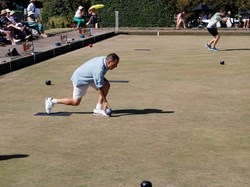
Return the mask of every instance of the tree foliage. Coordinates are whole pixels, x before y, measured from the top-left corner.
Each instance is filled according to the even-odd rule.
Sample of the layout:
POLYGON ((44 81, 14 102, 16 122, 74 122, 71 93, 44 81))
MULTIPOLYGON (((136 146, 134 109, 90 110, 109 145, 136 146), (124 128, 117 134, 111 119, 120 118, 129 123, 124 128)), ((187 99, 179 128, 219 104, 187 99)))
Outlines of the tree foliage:
POLYGON ((76 11, 78 8, 78 6, 82 6, 85 7, 90 5, 90 0, 74 0, 74 3, 72 3, 72 0, 44 0, 44 5, 42 17, 44 22, 48 22, 51 17, 55 18, 56 17, 61 17, 65 19, 67 21, 72 20, 76 11))
MULTIPOLYGON (((72 20, 76 10, 77 10, 78 6, 84 6, 86 10, 92 5, 101 3, 105 5, 105 8, 98 10, 101 18, 101 27, 113 27, 115 22, 115 11, 119 11, 119 22, 121 27, 166 27, 174 25, 174 14, 178 13, 179 11, 186 10, 189 14, 193 14, 192 9, 200 4, 207 4, 213 7, 213 13, 220 10, 220 8, 225 7, 229 10, 231 10, 233 14, 237 14, 241 10, 250 9, 250 0, 73 0, 39 0, 44 2, 44 5, 42 18, 44 22, 49 22, 53 17, 53 20, 60 20, 61 23, 63 20, 68 21, 72 20)), ((17 0, 5 0, 5 5, 0 4, 0 8, 6 8, 12 5, 17 0)), ((26 5, 29 0, 20 0, 17 2, 21 2, 26 5)))
POLYGON ((148 27, 152 26, 157 27, 163 27, 172 26, 174 23, 174 15, 180 11, 186 10, 190 16, 195 13, 191 10, 195 7, 201 4, 207 4, 213 6, 213 13, 219 11, 223 6, 229 10, 234 14, 237 14, 240 9, 250 9, 250 0, 93 0, 92 3, 94 4, 101 3, 105 4, 105 8, 99 11, 101 15, 102 21, 102 26, 114 26, 114 15, 116 10, 119 11, 119 21, 121 27, 148 27))
POLYGON ((213 12, 217 12, 218 11, 223 7, 227 8, 226 9, 231 11, 236 14, 239 10, 246 9, 250 9, 250 1, 248 0, 177 0, 177 6, 179 11, 185 9, 189 11, 189 12, 193 10, 191 9, 201 4, 205 4, 210 5, 213 7, 213 12))
POLYGON ((95 0, 91 3, 102 3, 106 6, 101 10, 99 12, 101 16, 101 26, 107 27, 114 26, 115 20, 115 11, 119 11, 119 23, 121 27, 151 27, 156 26, 160 27, 165 26, 171 26, 173 23, 173 16, 176 9, 176 0, 118 0, 107 0, 97 1, 95 0))

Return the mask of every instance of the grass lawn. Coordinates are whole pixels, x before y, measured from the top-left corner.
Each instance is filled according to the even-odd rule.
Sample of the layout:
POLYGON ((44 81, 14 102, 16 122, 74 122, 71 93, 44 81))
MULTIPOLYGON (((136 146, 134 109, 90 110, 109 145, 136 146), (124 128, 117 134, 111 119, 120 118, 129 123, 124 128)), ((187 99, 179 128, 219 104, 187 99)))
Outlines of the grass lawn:
POLYGON ((142 180, 150 180, 154 187, 246 187, 250 185, 250 103, 250 89, 249 78, 250 72, 249 53, 250 49, 248 36, 222 36, 218 44, 219 52, 212 52, 206 49, 204 45, 211 37, 207 36, 142 36, 120 35, 96 44, 91 48, 87 47, 75 51, 0 77, 1 96, 0 101, 0 186, 44 187, 53 186, 96 187, 139 187, 142 180), (95 90, 89 89, 80 106, 76 107, 61 105, 56 105, 53 109, 54 115, 34 115, 39 113, 44 113, 44 98, 48 96, 58 98, 72 96, 72 86, 70 78, 74 70, 87 60, 93 57, 105 55, 112 52, 117 53, 121 59, 117 69, 108 72, 106 77, 111 81, 111 88, 108 99, 113 111, 113 117, 106 118, 92 115, 93 108, 96 104, 98 96, 95 90), (52 82, 52 86, 47 86, 44 82, 49 78, 52 82), (221 60, 225 61, 225 65, 220 65, 221 60))

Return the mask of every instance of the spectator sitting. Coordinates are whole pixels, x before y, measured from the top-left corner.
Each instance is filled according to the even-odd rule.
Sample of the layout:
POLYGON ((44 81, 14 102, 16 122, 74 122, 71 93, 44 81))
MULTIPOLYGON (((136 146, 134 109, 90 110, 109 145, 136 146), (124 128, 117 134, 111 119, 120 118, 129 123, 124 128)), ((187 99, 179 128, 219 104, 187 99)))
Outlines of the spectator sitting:
POLYGON ((186 28, 185 21, 185 15, 186 15, 185 11, 183 11, 177 15, 176 25, 176 29, 180 29, 181 24, 183 24, 183 28, 186 28))
POLYGON ((80 36, 81 35, 83 34, 82 31, 83 26, 84 28, 84 23, 85 21, 83 17, 84 13, 84 7, 80 6, 79 5, 78 9, 75 14, 74 18, 74 22, 78 23, 77 24, 77 27, 79 31, 80 36))
POLYGON ((10 21, 11 22, 13 22, 11 23, 18 27, 23 27, 23 24, 20 22, 18 20, 15 14, 15 11, 11 10, 13 11, 10 11, 8 18, 10 21))
POLYGON ((249 19, 250 21, 248 13, 244 14, 242 17, 243 25, 243 29, 248 29, 249 27, 249 19))
POLYGON ((0 35, 5 36, 6 36, 6 39, 10 41, 12 45, 17 45, 15 44, 21 40, 18 40, 14 39, 13 34, 12 36, 11 31, 7 31, 3 29, 3 26, 0 20, 0 35))
POLYGON ((91 27, 98 28, 98 17, 97 10, 93 8, 94 9, 89 9, 88 12, 90 16, 90 18, 88 22, 87 21, 86 25, 89 25, 90 23, 91 27))
POLYGON ((8 17, 8 12, 5 10, 7 9, 1 11, 1 17, 0 19, 3 26, 4 29, 5 27, 5 30, 9 30, 11 28, 19 30, 20 30, 22 33, 25 28, 25 26, 21 27, 18 27, 11 22, 8 18, 7 15, 8 17))
POLYGON ((37 22, 33 12, 29 11, 31 12, 28 12, 27 23, 28 21, 28 26, 31 27, 35 28, 40 34, 42 37, 47 37, 47 36, 44 32, 45 28, 44 30, 44 25, 40 23, 37 22))

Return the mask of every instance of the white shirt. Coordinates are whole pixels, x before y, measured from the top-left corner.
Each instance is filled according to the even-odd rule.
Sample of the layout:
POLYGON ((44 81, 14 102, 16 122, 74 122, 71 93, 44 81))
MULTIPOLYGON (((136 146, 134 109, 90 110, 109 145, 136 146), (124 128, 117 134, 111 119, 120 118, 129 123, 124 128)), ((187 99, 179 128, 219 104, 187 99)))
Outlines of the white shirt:
POLYGON ((27 8, 27 12, 31 11, 32 12, 33 12, 35 17, 37 18, 38 16, 38 14, 36 10, 36 6, 32 3, 30 3, 27 8))
POLYGON ((80 10, 77 10, 74 17, 81 18, 82 16, 82 14, 80 10))

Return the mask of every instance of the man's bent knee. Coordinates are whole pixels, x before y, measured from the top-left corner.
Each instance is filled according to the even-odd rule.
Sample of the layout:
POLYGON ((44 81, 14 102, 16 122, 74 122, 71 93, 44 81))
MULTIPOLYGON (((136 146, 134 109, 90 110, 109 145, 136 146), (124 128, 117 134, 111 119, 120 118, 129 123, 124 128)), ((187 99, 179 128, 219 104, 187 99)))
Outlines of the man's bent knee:
POLYGON ((73 107, 74 106, 78 106, 80 104, 81 100, 82 99, 74 99, 72 102, 73 107))

